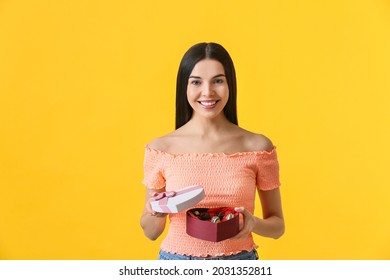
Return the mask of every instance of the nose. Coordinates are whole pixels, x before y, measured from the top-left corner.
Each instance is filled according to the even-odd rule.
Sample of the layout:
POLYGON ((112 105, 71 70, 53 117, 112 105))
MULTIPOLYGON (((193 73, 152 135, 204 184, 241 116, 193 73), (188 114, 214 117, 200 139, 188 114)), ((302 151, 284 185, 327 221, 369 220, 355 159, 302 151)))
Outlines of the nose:
POLYGON ((204 86, 202 90, 202 95, 205 96, 210 96, 214 95, 214 90, 211 84, 207 83, 204 83, 204 86))

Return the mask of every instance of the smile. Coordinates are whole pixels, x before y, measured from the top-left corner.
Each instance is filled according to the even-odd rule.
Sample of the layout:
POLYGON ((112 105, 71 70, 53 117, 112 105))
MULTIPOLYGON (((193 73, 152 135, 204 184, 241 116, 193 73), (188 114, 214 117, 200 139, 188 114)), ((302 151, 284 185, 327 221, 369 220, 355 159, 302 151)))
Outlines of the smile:
POLYGON ((220 100, 215 100, 213 101, 197 101, 202 105, 207 107, 211 107, 215 105, 216 105, 216 103, 220 100))

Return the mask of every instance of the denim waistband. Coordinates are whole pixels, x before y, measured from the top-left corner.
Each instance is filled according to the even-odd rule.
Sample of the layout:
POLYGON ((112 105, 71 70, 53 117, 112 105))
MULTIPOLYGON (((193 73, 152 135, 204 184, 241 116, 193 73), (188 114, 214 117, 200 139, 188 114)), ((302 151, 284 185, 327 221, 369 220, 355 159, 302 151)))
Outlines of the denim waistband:
POLYGON ((225 256, 213 257, 201 258, 203 257, 190 256, 178 254, 175 254, 171 253, 161 250, 160 251, 158 259, 161 260, 258 260, 258 254, 255 248, 251 251, 243 251, 237 254, 225 256))

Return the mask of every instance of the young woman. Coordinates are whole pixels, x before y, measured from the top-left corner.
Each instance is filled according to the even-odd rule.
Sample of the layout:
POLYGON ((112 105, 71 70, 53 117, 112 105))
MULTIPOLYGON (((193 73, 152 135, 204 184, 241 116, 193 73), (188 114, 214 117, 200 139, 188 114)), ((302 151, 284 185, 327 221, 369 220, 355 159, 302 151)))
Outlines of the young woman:
POLYGON ((169 214, 170 223, 167 235, 161 245, 159 259, 257 259, 256 245, 253 240, 252 233, 267 237, 278 238, 284 234, 284 223, 279 186, 279 167, 275 148, 271 141, 263 135, 250 132, 238 126, 236 110, 236 79, 234 65, 228 53, 221 45, 214 43, 201 43, 191 47, 185 54, 180 64, 177 79, 176 102, 176 130, 152 141, 145 148, 144 171, 143 182, 147 189, 144 211, 141 218, 141 225, 146 236, 152 240, 157 239, 165 229, 167 214, 154 212, 150 207, 149 201, 155 193, 176 190, 191 185, 203 185, 206 196, 196 207, 207 208, 230 206, 240 213, 241 231, 233 238, 218 242, 206 241, 189 236, 186 232, 186 213, 169 214), (253 216, 256 188, 262 205, 263 218, 253 216))

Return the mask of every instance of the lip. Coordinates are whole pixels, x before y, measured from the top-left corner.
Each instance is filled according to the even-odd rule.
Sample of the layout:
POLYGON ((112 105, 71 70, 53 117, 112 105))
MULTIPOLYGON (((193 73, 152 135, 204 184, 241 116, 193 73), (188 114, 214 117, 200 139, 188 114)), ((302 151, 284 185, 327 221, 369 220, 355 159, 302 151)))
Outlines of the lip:
POLYGON ((220 100, 200 100, 202 101, 198 101, 198 102, 202 108, 207 109, 212 109, 216 107, 219 101, 220 100), (211 105, 207 105, 203 103, 213 103, 211 102, 215 102, 215 103, 211 105))

